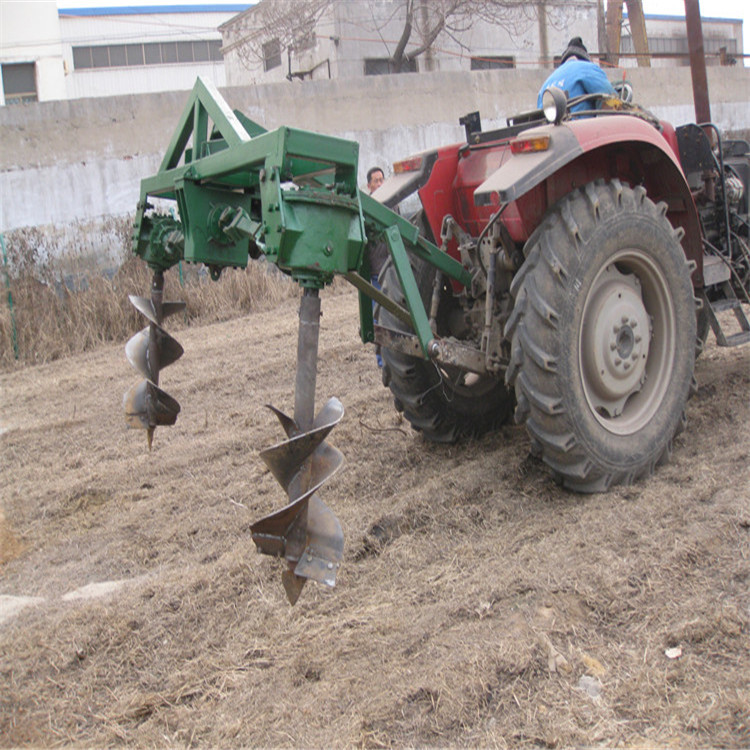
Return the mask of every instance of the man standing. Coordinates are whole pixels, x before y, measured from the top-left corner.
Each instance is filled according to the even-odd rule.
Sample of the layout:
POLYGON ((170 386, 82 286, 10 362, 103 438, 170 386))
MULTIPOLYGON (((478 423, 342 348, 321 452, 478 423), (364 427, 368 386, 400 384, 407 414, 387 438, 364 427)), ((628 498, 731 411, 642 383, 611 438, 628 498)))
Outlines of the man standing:
MULTIPOLYGON (((381 289, 378 280, 379 273, 388 256, 388 251, 385 243, 382 239, 377 241, 369 241, 368 247, 371 269, 371 282, 376 289, 381 289)), ((384 173, 382 169, 378 167, 371 167, 367 173, 367 188, 370 195, 384 183, 384 173)), ((376 349, 376 359, 378 367, 382 368, 382 361, 379 345, 376 349)), ((373 320, 377 325, 377 319, 373 320)), ((375 305, 373 300, 373 310, 375 305)))
MULTIPOLYGON (((553 86, 565 91, 569 101, 579 95, 596 93, 616 95, 615 91, 604 72, 596 63, 592 62, 581 38, 572 38, 562 56, 560 66, 556 68, 543 84, 538 94, 537 107, 542 108, 542 95, 545 90, 553 86)), ((570 111, 578 111, 593 108, 589 102, 582 102, 573 107, 570 111)))

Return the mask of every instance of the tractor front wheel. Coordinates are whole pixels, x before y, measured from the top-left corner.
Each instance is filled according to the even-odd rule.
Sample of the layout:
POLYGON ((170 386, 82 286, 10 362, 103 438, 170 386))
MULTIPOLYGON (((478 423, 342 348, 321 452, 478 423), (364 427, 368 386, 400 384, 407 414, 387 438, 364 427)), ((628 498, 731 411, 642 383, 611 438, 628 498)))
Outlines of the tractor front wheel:
POLYGON ((517 400, 516 421, 525 421, 535 450, 568 488, 586 492, 604 491, 612 484, 629 483, 652 473, 656 465, 670 458, 674 436, 685 427, 685 407, 693 382, 696 336, 696 311, 689 266, 681 247, 680 236, 665 217, 666 205, 654 205, 641 187, 631 188, 616 181, 595 181, 567 196, 553 207, 527 243, 525 263, 510 287, 516 303, 505 332, 512 341, 511 363, 505 379, 515 387, 517 400))

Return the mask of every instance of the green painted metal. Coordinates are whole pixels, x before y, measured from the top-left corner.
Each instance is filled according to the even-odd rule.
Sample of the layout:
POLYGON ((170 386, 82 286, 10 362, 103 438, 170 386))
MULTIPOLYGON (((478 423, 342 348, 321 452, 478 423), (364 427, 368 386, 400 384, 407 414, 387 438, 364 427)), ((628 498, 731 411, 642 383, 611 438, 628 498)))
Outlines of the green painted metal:
POLYGON ((4 236, 0 233, 0 246, 2 249, 4 272, 11 323, 11 333, 13 350, 15 359, 19 360, 19 353, 17 337, 17 331, 13 299, 8 271, 8 265, 5 241, 4 236))
POLYGON ((428 344, 434 337, 431 330, 427 313, 420 294, 400 232, 396 226, 391 226, 385 230, 385 237, 412 320, 424 356, 429 359, 428 344))
POLYGON ((471 277, 461 264, 419 235, 417 227, 357 189, 358 143, 285 126, 270 132, 240 113, 232 111, 211 83, 198 79, 183 111, 157 174, 143 180, 133 235, 133 248, 155 271, 163 271, 183 260, 207 265, 215 279, 225 267, 245 267, 252 246, 305 288, 320 288, 330 283, 336 275, 343 275, 360 290, 360 331, 363 342, 374 340, 371 299, 376 299, 413 327, 426 358, 433 337, 409 260, 409 253, 428 261, 449 277, 468 287, 471 277), (384 236, 405 293, 406 309, 387 299, 369 283, 368 237, 384 236), (162 199, 177 205, 178 221, 158 211, 162 199))

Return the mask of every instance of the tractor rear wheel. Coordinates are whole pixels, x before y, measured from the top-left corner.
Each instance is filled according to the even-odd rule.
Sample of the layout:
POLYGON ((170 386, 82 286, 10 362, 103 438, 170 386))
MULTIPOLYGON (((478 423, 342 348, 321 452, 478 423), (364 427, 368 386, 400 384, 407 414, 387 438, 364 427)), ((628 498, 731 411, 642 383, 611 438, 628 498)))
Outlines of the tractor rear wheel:
POLYGON ((656 465, 669 459, 674 436, 685 427, 685 407, 693 383, 696 337, 696 310, 688 263, 680 245, 680 236, 665 217, 666 205, 654 205, 642 188, 598 180, 570 194, 553 207, 526 244, 526 260, 510 287, 516 302, 504 334, 512 339, 511 362, 505 380, 515 387, 517 400, 516 421, 525 421, 535 450, 567 487, 584 492, 604 491, 612 484, 628 484, 653 472, 656 465))
MULTIPOLYGON (((392 351, 384 348, 381 353, 383 361, 383 383, 392 391, 396 408, 403 413, 414 429, 422 432, 425 438, 433 442, 450 443, 467 436, 476 436, 497 428, 511 418, 514 400, 512 391, 507 388, 502 379, 496 376, 480 375, 392 351)), ((435 268, 417 259, 412 259, 412 266, 423 303, 429 308, 435 274, 435 268)), ((380 282, 383 292, 401 305, 405 305, 405 299, 393 264, 389 258, 381 271, 380 282)), ((447 284, 443 290, 437 321, 438 335, 445 336, 451 335, 448 325, 450 308, 457 304, 447 284)), ((399 330, 411 329, 383 308, 377 308, 378 322, 387 327, 399 330)))

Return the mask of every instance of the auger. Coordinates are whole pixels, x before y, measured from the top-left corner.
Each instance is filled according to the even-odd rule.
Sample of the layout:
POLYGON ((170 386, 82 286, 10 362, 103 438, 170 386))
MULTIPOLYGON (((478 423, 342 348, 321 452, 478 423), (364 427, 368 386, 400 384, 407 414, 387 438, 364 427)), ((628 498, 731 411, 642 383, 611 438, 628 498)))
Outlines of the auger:
POLYGON ((183 348, 162 326, 163 319, 185 309, 185 302, 163 302, 164 275, 162 270, 155 270, 152 281, 150 298, 129 295, 130 302, 149 322, 148 326, 133 336, 126 345, 126 355, 128 362, 146 379, 126 392, 123 402, 128 427, 146 429, 149 451, 152 446, 153 436, 156 426, 174 425, 180 410, 178 402, 158 387, 160 370, 170 365, 182 356, 183 348))
POLYGON ((286 558, 288 567, 281 577, 289 601, 294 604, 308 578, 333 587, 343 553, 344 542, 342 529, 337 518, 315 493, 338 469, 344 461, 340 451, 324 442, 327 436, 344 415, 343 405, 335 398, 331 398, 317 416, 313 418, 319 332, 320 300, 316 289, 306 288, 301 300, 298 342, 298 361, 295 388, 294 419, 273 407, 269 407, 277 415, 288 439, 260 452, 261 457, 288 495, 289 504, 251 525, 252 538, 261 552, 286 558))
MULTIPOLYGON (((124 403, 128 425, 146 429, 150 446, 155 427, 174 424, 181 407, 159 385, 159 371, 177 360, 184 350, 163 328, 162 320, 184 308, 181 302, 162 302, 164 272, 181 260, 206 264, 214 281, 226 267, 242 267, 262 253, 302 287, 293 417, 271 406, 287 437, 259 454, 287 494, 287 505, 252 524, 251 535, 260 553, 281 557, 288 563, 282 578, 289 601, 295 603, 307 578, 333 587, 344 552, 343 532, 337 518, 316 493, 341 465, 344 456, 325 440, 344 414, 342 403, 331 397, 315 415, 315 398, 321 290, 339 273, 360 289, 361 335, 364 341, 374 341, 371 297, 403 321, 412 321, 413 313, 385 297, 370 284, 365 225, 371 234, 392 228, 388 246, 394 246, 400 275, 413 300, 418 294, 404 243, 425 257, 439 256, 437 263, 467 283, 468 275, 458 263, 419 237, 417 228, 357 190, 357 143, 285 127, 269 133, 240 113, 231 111, 212 84, 198 80, 157 174, 143 180, 133 236, 133 249, 154 271, 150 298, 131 297, 131 301, 150 323, 126 344, 127 359, 146 379, 126 393, 124 403)), ((425 353, 433 337, 425 311, 415 304, 417 347, 425 353)), ((415 345, 408 335, 400 335, 410 352, 415 345)))

